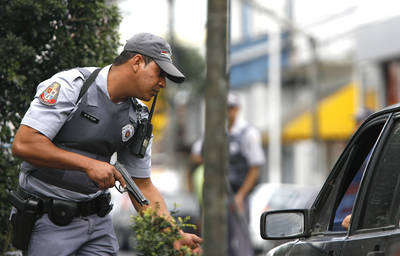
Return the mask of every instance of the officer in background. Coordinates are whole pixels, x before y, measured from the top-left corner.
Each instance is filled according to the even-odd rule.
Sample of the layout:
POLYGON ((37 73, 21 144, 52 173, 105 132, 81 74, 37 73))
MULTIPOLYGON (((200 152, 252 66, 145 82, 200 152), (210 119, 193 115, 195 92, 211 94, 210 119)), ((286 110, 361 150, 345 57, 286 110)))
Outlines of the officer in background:
MULTIPOLYGON (((23 160, 19 180, 18 196, 39 206, 40 212, 33 212, 26 209, 13 210, 11 217, 17 239, 25 239, 28 255, 117 255, 118 245, 109 214, 112 207, 108 190, 118 181, 125 187, 125 181, 115 167, 109 163, 114 152, 118 152, 118 161, 123 164, 147 199, 154 210, 158 204, 160 215, 170 216, 162 196, 150 179, 151 155, 151 139, 143 158, 139 157, 130 150, 129 146, 139 125, 149 116, 148 108, 138 100, 150 101, 161 89, 166 88, 166 77, 177 83, 182 83, 186 77, 172 64, 170 46, 160 37, 145 32, 134 36, 127 41, 123 51, 112 64, 102 68, 76 68, 58 73, 38 85, 36 94, 17 131, 12 148, 13 154, 23 160), (81 96, 84 82, 89 82, 90 86, 81 96), (33 216, 37 218, 28 219, 33 216)), ((200 251, 201 238, 181 231, 182 239, 173 244, 177 248, 186 244, 195 251, 200 251)), ((139 211, 145 210, 131 197, 134 207, 139 211)))
MULTIPOLYGON (((260 167, 265 163, 265 159, 262 147, 261 138, 259 131, 244 120, 238 117, 240 106, 238 96, 232 93, 228 93, 228 139, 229 155, 228 180, 234 203, 234 207, 230 207, 228 214, 229 250, 229 255, 233 256, 237 255, 244 256, 252 255, 253 253, 247 231, 249 220, 249 194, 258 181, 260 167)), ((191 160, 198 164, 202 163, 202 150, 203 137, 193 144, 192 151, 191 160)))

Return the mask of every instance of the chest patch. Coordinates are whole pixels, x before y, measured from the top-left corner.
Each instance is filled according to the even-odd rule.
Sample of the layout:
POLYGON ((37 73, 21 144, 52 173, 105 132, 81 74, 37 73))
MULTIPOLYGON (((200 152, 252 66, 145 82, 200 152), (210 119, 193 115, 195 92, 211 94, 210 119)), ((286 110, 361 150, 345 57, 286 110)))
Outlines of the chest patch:
POLYGON ((56 104, 60 89, 61 85, 59 83, 55 82, 54 82, 46 88, 40 95, 39 97, 39 101, 43 104, 48 106, 52 106, 56 104))
POLYGON ((128 124, 123 127, 121 132, 122 136, 122 141, 125 142, 127 141, 133 136, 134 132, 134 126, 132 124, 128 124))

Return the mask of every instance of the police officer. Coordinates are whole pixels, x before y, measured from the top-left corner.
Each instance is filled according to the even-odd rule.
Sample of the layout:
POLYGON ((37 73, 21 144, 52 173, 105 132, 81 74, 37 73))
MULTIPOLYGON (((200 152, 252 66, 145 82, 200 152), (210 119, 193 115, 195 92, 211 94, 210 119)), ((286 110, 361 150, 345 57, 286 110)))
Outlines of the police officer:
MULTIPOLYGON (((125 182, 121 175, 109 161, 114 152, 118 152, 118 161, 124 165, 153 208, 159 205, 159 213, 169 217, 169 213, 161 195, 150 179, 151 155, 151 142, 142 158, 135 155, 129 150, 129 141, 135 137, 135 132, 140 122, 148 117, 149 111, 138 99, 148 101, 166 86, 166 77, 177 83, 182 83, 186 77, 172 64, 170 46, 160 37, 145 32, 134 36, 128 40, 122 53, 115 59, 113 64, 100 69, 92 68, 76 68, 58 73, 38 85, 36 94, 17 131, 12 148, 13 154, 23 160, 19 180, 19 196, 38 202, 42 212, 37 215, 38 219, 34 221, 27 251, 29 255, 116 255, 118 251, 117 240, 108 213, 111 209, 108 189, 114 186, 117 180, 125 187, 125 182), (90 85, 82 96, 82 88, 86 86, 89 80, 90 85)), ((178 248, 184 244, 199 251, 200 238, 192 234, 181 232, 182 239, 174 244, 178 248)), ((26 219, 19 209, 13 215, 18 216, 16 223, 20 223, 26 219)), ((131 198, 133 204, 138 211, 145 209, 131 198)))
MULTIPOLYGON (((235 209, 229 209, 228 215, 229 251, 229 255, 248 256, 253 254, 249 238, 248 233, 243 230, 249 227, 243 225, 249 223, 249 202, 248 198, 249 194, 258 181, 260 167, 265 163, 265 157, 262 149, 260 133, 255 128, 239 117, 240 104, 238 96, 232 93, 228 93, 228 145, 229 155, 228 178, 229 183, 233 196, 233 200, 236 206, 235 209)), ((194 143, 192 147, 192 151, 191 160, 198 164, 202 163, 202 138, 194 143)))

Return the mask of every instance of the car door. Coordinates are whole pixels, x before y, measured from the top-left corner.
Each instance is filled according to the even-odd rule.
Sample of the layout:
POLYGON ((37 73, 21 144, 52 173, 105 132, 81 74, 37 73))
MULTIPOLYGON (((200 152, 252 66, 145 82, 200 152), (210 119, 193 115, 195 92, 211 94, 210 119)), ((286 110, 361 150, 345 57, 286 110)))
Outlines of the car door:
POLYGON ((391 116, 372 155, 359 190, 354 209, 351 219, 349 231, 345 240, 342 253, 343 256, 352 255, 366 255, 370 256, 379 255, 400 255, 400 240, 399 217, 400 191, 400 116, 397 114, 391 116))
POLYGON ((312 207, 311 230, 311 236, 306 239, 298 241, 292 248, 290 255, 324 255, 337 256, 342 255, 344 247, 348 238, 348 231, 340 226, 346 216, 352 213, 355 200, 360 186, 363 182, 364 173, 370 164, 373 155, 388 123, 389 115, 386 114, 375 118, 362 125, 349 142, 333 169, 312 207))

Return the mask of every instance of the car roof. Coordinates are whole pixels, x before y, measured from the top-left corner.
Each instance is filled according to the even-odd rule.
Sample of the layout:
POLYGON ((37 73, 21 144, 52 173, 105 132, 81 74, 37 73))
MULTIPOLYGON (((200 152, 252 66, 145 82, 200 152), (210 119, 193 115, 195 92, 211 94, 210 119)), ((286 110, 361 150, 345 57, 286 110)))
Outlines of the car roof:
POLYGON ((365 122, 370 120, 371 119, 375 118, 377 116, 383 115, 387 113, 399 111, 400 109, 400 103, 398 103, 386 107, 373 113, 367 118, 366 118, 365 122))

